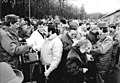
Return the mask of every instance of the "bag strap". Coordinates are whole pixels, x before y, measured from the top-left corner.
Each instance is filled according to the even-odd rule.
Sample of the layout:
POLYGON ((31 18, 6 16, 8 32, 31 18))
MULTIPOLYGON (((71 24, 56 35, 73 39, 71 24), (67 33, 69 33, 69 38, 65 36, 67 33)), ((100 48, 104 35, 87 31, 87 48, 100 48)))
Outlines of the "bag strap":
POLYGON ((44 35, 38 30, 37 30, 41 35, 44 39, 44 35))

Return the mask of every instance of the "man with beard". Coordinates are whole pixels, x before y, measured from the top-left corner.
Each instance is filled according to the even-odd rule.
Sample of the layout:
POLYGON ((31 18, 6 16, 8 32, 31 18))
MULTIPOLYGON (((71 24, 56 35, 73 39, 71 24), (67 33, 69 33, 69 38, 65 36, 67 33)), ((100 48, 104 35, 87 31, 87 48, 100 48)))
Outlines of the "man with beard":
POLYGON ((63 45, 61 41, 56 33, 56 29, 55 24, 50 23, 49 25, 48 23, 48 30, 47 39, 46 39, 44 44, 43 45, 41 49, 41 59, 42 63, 45 67, 45 71, 44 73, 45 77, 48 77, 49 78, 48 83, 58 83, 59 79, 58 72, 59 74, 59 69, 57 69, 61 60, 63 48, 63 45))

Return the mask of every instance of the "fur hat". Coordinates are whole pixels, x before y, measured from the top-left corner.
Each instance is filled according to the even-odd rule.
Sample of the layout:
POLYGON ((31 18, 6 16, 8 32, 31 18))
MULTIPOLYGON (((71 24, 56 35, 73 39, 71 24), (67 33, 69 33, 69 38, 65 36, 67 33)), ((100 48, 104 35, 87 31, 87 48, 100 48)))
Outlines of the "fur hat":
POLYGON ((12 14, 8 14, 10 15, 6 15, 5 18, 5 22, 7 22, 12 20, 17 21, 17 20, 19 17, 19 16, 12 14))
POLYGON ((89 49, 92 49, 92 45, 90 41, 87 39, 83 39, 79 40, 79 42, 74 46, 79 47, 80 47, 84 45, 86 49, 87 46, 89 49))
POLYGON ((4 62, 1 62, 0 65, 0 83, 22 83, 22 82, 24 78, 24 77, 21 71, 20 71, 16 69, 13 70, 11 66, 8 64, 4 62))

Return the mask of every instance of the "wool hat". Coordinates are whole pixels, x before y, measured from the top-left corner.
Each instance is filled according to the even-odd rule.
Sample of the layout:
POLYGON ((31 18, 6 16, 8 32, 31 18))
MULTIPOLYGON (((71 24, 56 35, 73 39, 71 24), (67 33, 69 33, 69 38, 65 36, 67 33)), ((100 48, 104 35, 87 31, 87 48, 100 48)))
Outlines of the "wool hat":
POLYGON ((8 63, 2 62, 0 64, 0 83, 22 83, 22 82, 24 78, 23 73, 20 71, 16 69, 12 69, 12 68, 8 63))

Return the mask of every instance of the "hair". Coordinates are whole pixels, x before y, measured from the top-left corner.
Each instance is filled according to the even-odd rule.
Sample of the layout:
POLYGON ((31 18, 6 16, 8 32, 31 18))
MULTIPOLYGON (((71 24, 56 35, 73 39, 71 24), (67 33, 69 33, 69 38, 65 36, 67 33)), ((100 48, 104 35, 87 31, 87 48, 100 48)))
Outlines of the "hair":
POLYGON ((37 22, 37 25, 42 25, 43 23, 43 21, 39 20, 41 21, 37 22))
POLYGON ((86 47, 92 43, 87 39, 82 39, 84 40, 80 40, 76 45, 77 48, 81 48, 80 47, 85 45, 85 47, 86 47))
POLYGON ((69 26, 71 21, 72 23, 72 19, 71 19, 70 20, 69 19, 67 23, 68 23, 69 26))
POLYGON ((13 18, 8 18, 8 19, 5 23, 6 26, 10 26, 10 23, 13 24, 17 22, 17 19, 13 18))
POLYGON ((79 26, 82 26, 84 24, 81 22, 80 21, 79 26))
POLYGON ((71 25, 70 25, 68 29, 69 30, 77 30, 77 26, 71 25))
POLYGON ((31 23, 29 18, 27 17, 23 19, 28 22, 28 25, 30 25, 30 23, 31 23))
POLYGON ((98 27, 101 29, 99 30, 103 30, 103 33, 109 32, 108 31, 107 27, 98 27))
POLYGON ((66 20, 64 19, 59 20, 64 24, 66 24, 66 20))
POLYGON ((86 27, 88 25, 90 25, 90 23, 86 23, 86 27))
POLYGON ((52 34, 56 33, 56 28, 54 23, 49 23, 48 26, 48 32, 52 31, 52 34))
POLYGON ((111 28, 116 29, 116 26, 111 26, 111 28))
POLYGON ((104 33, 108 32, 108 31, 107 27, 104 27, 103 30, 104 33))

